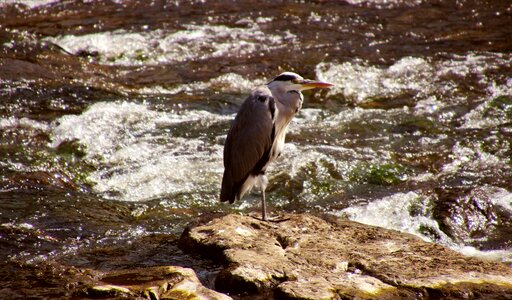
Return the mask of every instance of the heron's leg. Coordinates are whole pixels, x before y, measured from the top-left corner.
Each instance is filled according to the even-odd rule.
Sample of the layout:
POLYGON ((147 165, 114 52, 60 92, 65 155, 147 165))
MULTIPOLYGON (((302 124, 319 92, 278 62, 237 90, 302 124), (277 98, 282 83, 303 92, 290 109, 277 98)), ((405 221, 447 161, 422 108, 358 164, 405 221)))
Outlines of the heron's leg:
POLYGON ((267 220, 266 211, 265 192, 266 188, 268 184, 268 180, 266 176, 263 174, 262 173, 259 177, 259 182, 261 190, 261 197, 262 205, 261 203, 262 213, 262 220, 266 221, 267 220))

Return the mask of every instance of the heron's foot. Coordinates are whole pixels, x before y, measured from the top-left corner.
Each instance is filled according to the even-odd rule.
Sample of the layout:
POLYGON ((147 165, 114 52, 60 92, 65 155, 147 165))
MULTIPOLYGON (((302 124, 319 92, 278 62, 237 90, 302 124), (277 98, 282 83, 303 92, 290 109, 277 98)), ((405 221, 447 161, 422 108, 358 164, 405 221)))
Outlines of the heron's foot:
POLYGON ((284 222, 290 220, 290 218, 283 217, 279 216, 271 218, 269 218, 267 217, 265 221, 269 222, 278 223, 284 222))
POLYGON ((270 217, 266 216, 262 216, 258 217, 253 215, 250 215, 251 217, 260 221, 262 221, 274 223, 279 223, 284 222, 289 220, 291 219, 286 217, 280 216, 270 217))

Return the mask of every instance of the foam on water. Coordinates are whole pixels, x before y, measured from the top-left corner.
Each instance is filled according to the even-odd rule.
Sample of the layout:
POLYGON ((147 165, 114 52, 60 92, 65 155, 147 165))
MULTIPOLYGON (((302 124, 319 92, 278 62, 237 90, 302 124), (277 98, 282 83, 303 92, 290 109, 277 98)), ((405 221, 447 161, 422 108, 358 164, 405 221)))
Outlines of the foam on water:
POLYGON ((181 85, 171 89, 160 86, 145 87, 136 91, 142 94, 151 94, 164 93, 169 94, 188 93, 192 93, 203 90, 212 90, 224 93, 248 93, 257 86, 265 84, 268 81, 264 79, 257 79, 251 80, 235 73, 227 73, 211 79, 206 82, 194 82, 181 85))
POLYGON ((414 108, 414 114, 419 116, 424 115, 428 115, 436 113, 441 109, 446 106, 446 103, 439 101, 438 97, 434 95, 433 95, 423 99, 419 100, 416 104, 414 108))
POLYGON ((90 159, 97 157, 103 160, 110 161, 111 157, 115 156, 116 149, 120 148, 128 144, 140 142, 140 138, 154 130, 156 126, 156 121, 160 117, 165 117, 165 115, 160 115, 155 111, 149 110, 146 106, 133 103, 124 102, 122 103, 99 103, 95 104, 90 107, 80 115, 70 115, 64 116, 57 120, 57 125, 53 130, 53 141, 51 146, 56 147, 63 141, 67 141, 78 140, 82 143, 87 146, 87 155, 90 159))
MULTIPOLYGON (((465 56, 454 56, 447 59, 441 59, 410 57, 403 57, 387 68, 385 67, 371 65, 360 59, 356 59, 342 63, 323 62, 316 66, 316 74, 319 79, 334 83, 334 87, 329 90, 328 95, 342 95, 347 99, 356 103, 360 103, 377 98, 393 98, 403 94, 421 101, 428 101, 434 105, 431 109, 437 110, 442 103, 448 101, 455 102, 460 101, 466 103, 467 99, 458 97, 454 94, 465 77, 475 76, 480 84, 492 86, 493 82, 485 73, 497 69, 502 66, 508 66, 512 56, 504 54, 488 53, 470 53, 465 56), (447 94, 450 97, 442 97, 447 94), (455 78, 450 80, 450 76, 455 78)), ((510 80, 505 87, 495 87, 491 93, 510 93, 510 80)), ((425 110, 426 103, 422 103, 418 108, 425 110)))
POLYGON ((494 205, 498 205, 510 211, 512 211, 512 193, 506 190, 502 189, 499 189, 491 198, 493 201, 494 205))
POLYGON ((463 145, 458 141, 453 147, 452 153, 450 156, 451 162, 443 165, 440 175, 453 174, 461 172, 468 174, 478 174, 485 170, 496 168, 503 164, 510 163, 508 158, 505 162, 502 158, 484 151, 483 152, 481 143, 477 143, 470 145, 463 145))
POLYGON ((184 30, 169 33, 160 29, 147 32, 131 32, 124 30, 119 30, 82 35, 69 35, 54 37, 49 37, 45 39, 58 45, 67 51, 73 53, 85 52, 99 54, 100 63, 111 65, 155 65, 163 63, 169 63, 228 56, 241 57, 249 57, 253 55, 258 55, 259 51, 263 50, 267 51, 273 48, 280 48, 285 46, 286 42, 296 38, 288 32, 281 35, 265 34, 260 28, 257 22, 249 22, 247 27, 230 27, 222 25, 183 25, 184 30))
POLYGON ((418 92, 423 92, 431 89, 428 79, 432 74, 432 66, 428 61, 422 58, 406 57, 401 59, 387 69, 370 65, 359 59, 353 61, 340 64, 330 63, 321 63, 316 66, 316 73, 318 78, 336 84, 330 90, 328 94, 334 95, 341 94, 346 98, 357 103, 363 102, 370 98, 381 97, 389 97, 396 96, 405 91, 412 90, 418 92))
POLYGON ((15 4, 19 3, 27 6, 31 9, 42 6, 48 5, 54 3, 59 2, 59 0, 5 0, 0 3, 0 7, 5 4, 6 5, 15 4))
POLYGON ((76 116, 71 115, 60 118, 53 130, 51 146, 56 147, 62 142, 77 140, 87 147, 86 159, 98 166, 97 171, 93 172, 89 179, 95 183, 94 188, 98 192, 115 195, 116 200, 137 201, 161 196, 201 191, 208 192, 219 182, 222 165, 222 146, 198 138, 192 139, 173 136, 173 126, 185 122, 221 122, 227 118, 202 111, 189 111, 181 113, 172 113, 153 111, 143 104, 123 103, 96 103, 81 114, 76 116))
POLYGON ((505 107, 501 107, 502 113, 498 112, 500 108, 495 108, 496 106, 495 101, 501 97, 508 97, 508 99, 512 99, 512 76, 502 85, 498 85, 494 82, 490 83, 487 89, 490 95, 478 106, 464 116, 464 122, 461 127, 465 129, 473 129, 492 128, 510 122, 510 118, 507 115, 506 111, 512 111, 512 103, 509 102, 505 107), (493 109, 498 111, 492 115, 489 115, 493 109))
POLYGON ((19 118, 18 118, 14 116, 10 116, 12 117, 4 118, 0 119, 0 129, 17 128, 24 128, 37 130, 41 131, 46 132, 48 131, 50 127, 47 123, 33 120, 25 117, 19 118))
MULTIPOLYGON (((338 160, 331 156, 335 153, 340 156, 346 156, 355 154, 354 150, 341 147, 335 147, 319 145, 303 146, 292 143, 286 143, 284 149, 280 158, 269 167, 267 174, 270 179, 274 176, 279 176, 279 172, 283 172, 293 180, 297 180, 301 182, 301 192, 294 196, 302 202, 317 201, 331 193, 339 191, 344 183, 342 180, 333 180, 332 176, 329 171, 333 171, 348 178, 348 173, 353 167, 350 161, 338 160), (316 185, 319 182, 330 185, 330 191, 319 191, 316 185)), ((281 199, 282 204, 287 200, 281 199)))
POLYGON ((379 8, 391 8, 402 5, 413 6, 415 6, 420 4, 423 2, 420 0, 347 0, 346 2, 353 5, 373 5, 379 8))
MULTIPOLYGON (((438 243, 453 249, 467 255, 506 262, 512 262, 512 249, 482 251, 470 246, 459 244, 455 242, 440 229, 438 224, 432 217, 430 209, 432 198, 412 191, 405 193, 397 193, 381 199, 373 201, 365 205, 350 207, 334 213, 335 215, 348 217, 349 219, 366 224, 400 231, 413 234, 421 238, 426 241, 438 243)), ((490 196, 493 205, 498 205, 512 213, 512 193, 503 189, 499 189, 497 193, 490 196)))
POLYGON ((422 231, 426 228, 435 232, 439 239, 437 242, 447 245, 454 246, 450 238, 440 230, 438 224, 428 216, 428 209, 429 201, 428 197, 411 191, 407 193, 399 193, 373 201, 366 205, 350 207, 342 210, 336 214, 346 216, 351 220, 367 224, 401 231, 417 235, 428 241, 432 241, 432 236, 425 235, 422 231))

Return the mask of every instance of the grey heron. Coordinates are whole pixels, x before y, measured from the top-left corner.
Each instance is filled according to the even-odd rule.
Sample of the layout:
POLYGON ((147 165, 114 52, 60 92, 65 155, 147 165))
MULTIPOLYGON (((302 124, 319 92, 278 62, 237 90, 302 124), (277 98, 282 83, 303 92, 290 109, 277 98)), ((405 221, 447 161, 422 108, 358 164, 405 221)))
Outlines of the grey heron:
POLYGON ((245 100, 241 106, 232 124, 227 136, 224 147, 223 160, 225 169, 222 180, 220 198, 222 202, 239 200, 258 182, 261 192, 261 199, 262 219, 267 220, 265 197, 265 191, 268 181, 265 173, 268 165, 280 155, 284 147, 286 132, 291 121, 297 112, 301 109, 304 97, 300 91, 316 88, 328 88, 334 84, 320 81, 308 80, 293 72, 284 72, 265 85, 256 88, 245 100))

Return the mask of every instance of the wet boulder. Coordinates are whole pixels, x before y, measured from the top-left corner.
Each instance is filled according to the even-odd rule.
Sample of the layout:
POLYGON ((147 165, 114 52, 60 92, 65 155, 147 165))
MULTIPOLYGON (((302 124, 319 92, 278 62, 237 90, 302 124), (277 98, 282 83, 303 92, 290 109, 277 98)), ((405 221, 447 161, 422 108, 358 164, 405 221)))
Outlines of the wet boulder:
POLYGON ((162 266, 160 267, 154 267, 117 271, 101 275, 99 280, 89 284, 89 287, 85 289, 85 295, 80 295, 94 298, 115 298, 138 299, 211 299, 226 300, 231 298, 223 294, 214 291, 203 286, 192 269, 173 266, 162 266))
POLYGON ((180 247, 187 252, 195 252, 219 262, 225 266, 215 279, 215 289, 232 295, 265 294, 267 298, 286 299, 384 299, 479 298, 491 299, 512 296, 512 269, 503 264, 467 257, 436 244, 425 242, 415 236, 332 217, 321 218, 305 214, 293 214, 284 216, 280 222, 265 222, 253 217, 232 214, 222 217, 202 221, 188 227, 180 237, 180 247))
POLYGON ((434 215, 437 220, 440 220, 440 225, 443 231, 447 233, 452 239, 463 244, 473 246, 481 249, 496 250, 512 246, 512 215, 510 209, 507 208, 512 199, 509 193, 506 189, 496 187, 489 185, 485 185, 480 187, 470 188, 451 187, 444 189, 436 189, 438 199, 434 202, 434 215))

